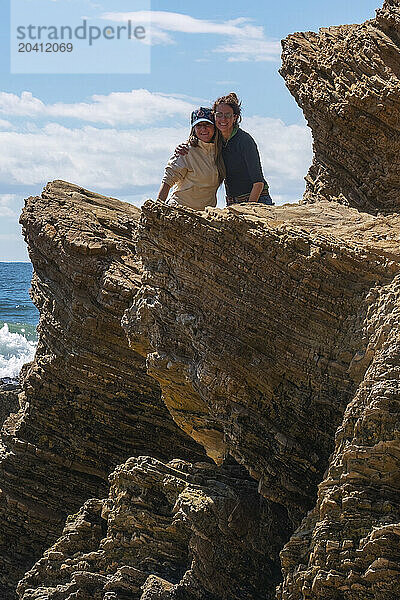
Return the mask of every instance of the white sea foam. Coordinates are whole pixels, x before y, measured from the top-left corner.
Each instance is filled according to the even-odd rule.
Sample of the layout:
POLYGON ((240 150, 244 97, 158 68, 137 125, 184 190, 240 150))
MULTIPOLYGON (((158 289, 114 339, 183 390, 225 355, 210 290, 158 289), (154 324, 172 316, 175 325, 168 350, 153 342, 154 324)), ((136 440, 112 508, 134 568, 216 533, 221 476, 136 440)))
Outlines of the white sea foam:
POLYGON ((7 322, 0 329, 0 378, 14 378, 18 377, 19 371, 24 364, 31 361, 35 354, 36 346, 36 342, 27 340, 24 336, 19 333, 10 333, 7 322))

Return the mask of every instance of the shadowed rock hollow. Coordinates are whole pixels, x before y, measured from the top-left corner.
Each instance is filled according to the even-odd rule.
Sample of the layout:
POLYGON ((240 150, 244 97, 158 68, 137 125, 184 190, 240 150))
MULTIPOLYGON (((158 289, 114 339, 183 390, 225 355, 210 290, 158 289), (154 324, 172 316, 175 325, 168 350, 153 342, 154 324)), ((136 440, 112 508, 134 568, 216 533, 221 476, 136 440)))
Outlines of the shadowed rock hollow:
POLYGON ((41 312, 38 354, 23 376, 20 412, 6 420, 2 433, 0 472, 3 570, 0 577, 4 599, 13 599, 18 579, 17 598, 23 600, 397 600, 400 596, 400 475, 399 402, 400 354, 399 73, 400 6, 391 0, 369 22, 292 35, 283 42, 283 74, 312 128, 315 152, 303 204, 278 207, 247 205, 197 212, 148 200, 141 210, 61 181, 49 184, 40 198, 28 199, 22 220, 34 267, 33 296, 41 312))

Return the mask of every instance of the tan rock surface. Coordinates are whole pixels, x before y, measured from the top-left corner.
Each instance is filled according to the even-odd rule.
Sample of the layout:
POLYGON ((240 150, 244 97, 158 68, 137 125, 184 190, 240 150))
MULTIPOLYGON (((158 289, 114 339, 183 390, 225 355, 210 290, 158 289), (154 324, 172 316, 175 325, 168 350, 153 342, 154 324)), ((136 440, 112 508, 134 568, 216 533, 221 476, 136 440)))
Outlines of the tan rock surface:
MULTIPOLYGON (((282 552, 285 580, 278 593, 286 600, 346 597, 346 559, 358 561, 358 575, 352 575, 349 600, 379 599, 396 597, 397 539, 396 489, 398 440, 394 435, 397 411, 391 363, 397 364, 398 317, 397 278, 400 272, 399 215, 374 216, 331 202, 278 207, 244 206, 201 213, 148 201, 135 228, 136 250, 142 261, 143 280, 122 320, 134 348, 147 357, 148 373, 159 382, 164 400, 176 422, 205 448, 221 467, 177 462, 166 464, 152 457, 130 460, 114 472, 109 500, 90 500, 67 525, 64 534, 23 579, 19 588, 20 600, 64 599, 145 600, 227 600, 231 598, 273 598, 278 554, 291 530, 315 503, 318 483, 322 480, 337 438, 337 446, 330 469, 338 469, 343 461, 342 431, 354 436, 349 511, 338 525, 331 515, 341 514, 330 491, 331 477, 321 487, 317 507, 294 535, 282 552), (360 458, 365 452, 363 437, 357 438, 353 415, 369 414, 369 402, 362 390, 380 380, 378 391, 387 384, 394 394, 384 420, 381 410, 373 411, 374 429, 366 419, 366 430, 373 441, 368 468, 360 458), (250 506, 252 526, 232 536, 226 524, 240 495, 240 524, 250 522, 241 512, 250 506), (229 454, 239 460, 258 483, 252 483, 238 466, 229 465, 229 454), (256 513, 254 504, 255 484, 261 494, 256 513), (323 541, 314 554, 312 540, 323 541), (393 458, 386 462, 388 447, 393 458), (390 351, 382 354, 388 340, 390 351)), ((349 489, 334 482, 334 493, 339 498, 349 489)))
POLYGON ((200 214, 147 201, 142 210, 137 246, 143 262, 143 283, 125 320, 132 344, 139 351, 147 350, 149 373, 159 381, 165 401, 177 423, 205 447, 209 455, 219 463, 228 452, 246 466, 259 483, 260 492, 268 498, 285 506, 296 526, 314 503, 317 485, 321 480, 333 448, 335 431, 371 360, 363 325, 373 297, 372 290, 389 282, 400 267, 399 216, 373 217, 334 203, 324 202, 313 205, 270 207, 242 206, 200 214))
POLYGON ((278 600, 338 600, 397 600, 400 596, 400 363, 400 275, 377 292, 366 319, 366 331, 369 338, 369 350, 374 357, 354 399, 347 408, 342 425, 337 430, 335 451, 330 461, 329 469, 320 485, 317 505, 281 553, 285 579, 278 594, 278 600))

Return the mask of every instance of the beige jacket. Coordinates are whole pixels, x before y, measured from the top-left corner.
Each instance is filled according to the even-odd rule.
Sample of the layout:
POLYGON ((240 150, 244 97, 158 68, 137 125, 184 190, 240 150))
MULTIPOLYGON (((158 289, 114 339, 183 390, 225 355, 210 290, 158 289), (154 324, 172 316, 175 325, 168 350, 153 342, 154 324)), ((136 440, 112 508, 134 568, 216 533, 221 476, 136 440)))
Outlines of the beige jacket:
POLYGON ((162 182, 172 187, 173 185, 171 200, 174 200, 180 204, 198 210, 203 210, 207 206, 216 206, 216 192, 219 186, 217 168, 215 162, 215 144, 211 143, 206 143, 199 140, 199 145, 196 147, 190 146, 188 154, 176 157, 172 156, 167 164, 162 182))

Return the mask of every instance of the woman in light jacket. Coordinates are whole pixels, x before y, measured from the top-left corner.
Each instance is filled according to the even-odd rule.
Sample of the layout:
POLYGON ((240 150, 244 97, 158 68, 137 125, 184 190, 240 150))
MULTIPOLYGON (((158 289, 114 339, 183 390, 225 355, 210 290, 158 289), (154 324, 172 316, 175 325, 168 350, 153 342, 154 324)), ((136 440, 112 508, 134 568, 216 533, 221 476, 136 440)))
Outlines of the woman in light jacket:
POLYGON ((222 136, 216 128, 214 123, 214 119, 211 109, 202 107, 191 113, 191 132, 187 143, 190 147, 190 152, 184 155, 172 156, 166 166, 160 189, 158 193, 158 200, 165 201, 172 204, 179 204, 197 210, 204 210, 206 206, 216 206, 217 201, 216 192, 225 177, 225 170, 222 155, 222 136), (172 187, 172 195, 167 198, 172 187))

